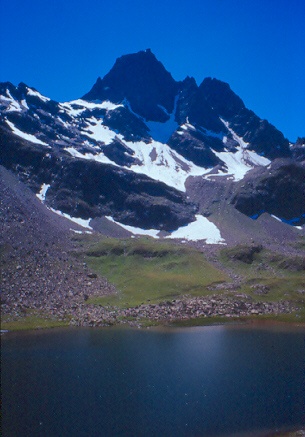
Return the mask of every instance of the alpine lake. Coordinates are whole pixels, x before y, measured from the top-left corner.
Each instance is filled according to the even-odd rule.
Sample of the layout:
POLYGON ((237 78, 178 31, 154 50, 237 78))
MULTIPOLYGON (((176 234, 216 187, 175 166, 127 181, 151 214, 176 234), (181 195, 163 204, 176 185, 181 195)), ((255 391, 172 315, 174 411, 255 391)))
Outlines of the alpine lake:
POLYGON ((227 325, 181 328, 163 328, 137 329, 117 327, 105 328, 57 328, 46 330, 3 333, 1 337, 2 347, 2 437, 19 436, 27 437, 138 436, 174 436, 272 436, 290 429, 301 429, 305 422, 305 328, 277 324, 243 325, 227 325))

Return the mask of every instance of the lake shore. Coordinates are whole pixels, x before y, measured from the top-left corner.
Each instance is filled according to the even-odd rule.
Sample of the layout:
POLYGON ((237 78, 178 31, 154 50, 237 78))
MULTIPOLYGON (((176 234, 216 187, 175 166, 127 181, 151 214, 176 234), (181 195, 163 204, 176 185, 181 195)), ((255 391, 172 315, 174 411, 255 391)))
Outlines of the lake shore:
POLYGON ((305 327, 305 321, 295 312, 297 308, 288 301, 274 302, 257 302, 245 295, 236 296, 211 296, 202 298, 198 297, 168 301, 155 304, 145 304, 134 307, 124 308, 87 304, 81 304, 73 308, 71 312, 69 310, 40 312, 32 312, 20 314, 6 315, 1 322, 1 330, 16 331, 22 330, 45 329, 70 326, 85 327, 127 326, 137 328, 145 328, 155 326, 185 327, 230 324, 238 325, 242 324, 254 327, 278 325, 297 327, 305 327))

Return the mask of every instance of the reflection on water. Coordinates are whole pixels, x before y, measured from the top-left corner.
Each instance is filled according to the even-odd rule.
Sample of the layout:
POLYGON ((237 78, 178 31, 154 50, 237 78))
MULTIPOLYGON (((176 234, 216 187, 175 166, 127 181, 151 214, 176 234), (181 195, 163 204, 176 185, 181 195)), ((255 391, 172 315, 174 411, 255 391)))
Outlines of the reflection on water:
POLYGON ((2 340, 3 436, 209 436, 257 434, 261 431, 304 424, 304 361, 305 355, 304 330, 284 330, 248 329, 223 326, 190 329, 144 330, 118 329, 71 329, 17 334, 9 333, 2 340))

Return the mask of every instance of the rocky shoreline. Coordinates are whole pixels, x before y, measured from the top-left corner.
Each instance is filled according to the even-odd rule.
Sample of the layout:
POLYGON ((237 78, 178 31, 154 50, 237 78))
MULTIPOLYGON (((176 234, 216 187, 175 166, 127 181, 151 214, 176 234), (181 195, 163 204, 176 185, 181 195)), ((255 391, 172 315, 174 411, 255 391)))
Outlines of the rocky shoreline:
POLYGON ((193 298, 187 297, 183 299, 168 301, 157 304, 144 304, 136 307, 121 309, 117 307, 106 307, 94 305, 80 306, 73 315, 70 324, 74 326, 88 326, 92 327, 101 326, 108 326, 118 324, 127 324, 131 326, 142 327, 144 321, 144 326, 149 322, 157 324, 165 324, 173 322, 184 321, 205 317, 210 318, 223 316, 224 320, 232 318, 266 315, 275 315, 291 313, 295 309, 289 301, 272 302, 255 302, 242 293, 234 297, 224 296, 194 297, 193 298))
MULTIPOLYGON (((55 304, 50 302, 43 308, 36 307, 36 310, 42 310, 45 318, 51 318, 57 321, 69 321, 69 326, 98 327, 103 327, 124 324, 134 327, 140 328, 149 325, 163 325, 171 323, 176 323, 205 318, 219 320, 219 316, 225 321, 235 320, 239 318, 255 318, 258 316, 275 316, 283 314, 288 314, 297 309, 289 301, 271 302, 255 302, 248 296, 243 294, 239 294, 233 297, 228 296, 190 297, 163 302, 156 304, 143 304, 135 307, 127 308, 87 304, 74 301, 69 305, 63 306, 59 303, 55 304)), ((7 313, 6 322, 18 321, 26 317, 25 308, 16 302, 7 313)))
MULTIPOLYGON (((5 316, 6 323, 24 319, 28 312, 41 313, 41 317, 61 322, 65 321, 72 326, 97 327, 125 324, 134 327, 144 327, 150 324, 160 325, 204 318, 223 318, 223 322, 232 319, 245 318, 261 316, 277 316, 283 314, 289 314, 299 309, 289 301, 270 302, 256 301, 244 293, 233 294, 228 292, 220 295, 216 294, 204 297, 193 297, 185 296, 180 299, 168 300, 163 302, 144 304, 133 307, 123 308, 116 306, 91 304, 84 301, 83 292, 77 295, 70 291, 70 295, 58 300, 51 298, 45 298, 40 301, 29 299, 31 292, 23 291, 17 300, 12 299, 2 304, 2 312, 5 316)), ((90 287, 90 281, 86 284, 90 287)))

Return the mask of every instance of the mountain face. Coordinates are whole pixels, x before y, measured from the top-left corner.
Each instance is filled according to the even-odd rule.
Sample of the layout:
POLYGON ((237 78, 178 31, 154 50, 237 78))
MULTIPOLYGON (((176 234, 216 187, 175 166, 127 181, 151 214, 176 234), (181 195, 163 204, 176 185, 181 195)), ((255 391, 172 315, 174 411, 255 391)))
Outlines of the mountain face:
POLYGON ((131 110, 147 120, 164 122, 168 120, 168 114, 172 112, 174 108, 175 97, 178 91, 178 83, 173 79, 171 75, 149 50, 140 52, 135 55, 125 55, 118 59, 113 67, 110 71, 103 79, 99 78, 89 93, 84 95, 82 99, 91 101, 98 100, 103 101, 108 100, 115 103, 120 103, 125 100, 129 103, 131 110))
POLYGON ((162 231, 169 235, 178 228, 196 222, 200 215, 210 216, 212 221, 216 203, 223 202, 238 213, 254 218, 266 212, 292 224, 301 225, 305 222, 305 164, 304 139, 300 138, 294 146, 271 124, 255 115, 231 89, 229 85, 216 79, 206 78, 199 86, 192 77, 178 83, 149 50, 122 56, 103 79, 99 78, 91 90, 80 99, 63 103, 56 102, 42 95, 36 90, 22 83, 16 87, 9 82, 0 84, 0 154, 1 164, 18 175, 41 199, 49 208, 85 220, 108 217, 122 225, 162 231), (195 192, 194 186, 204 187, 204 192, 195 192))

